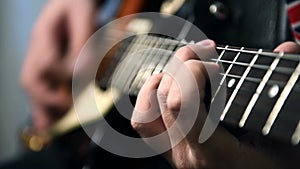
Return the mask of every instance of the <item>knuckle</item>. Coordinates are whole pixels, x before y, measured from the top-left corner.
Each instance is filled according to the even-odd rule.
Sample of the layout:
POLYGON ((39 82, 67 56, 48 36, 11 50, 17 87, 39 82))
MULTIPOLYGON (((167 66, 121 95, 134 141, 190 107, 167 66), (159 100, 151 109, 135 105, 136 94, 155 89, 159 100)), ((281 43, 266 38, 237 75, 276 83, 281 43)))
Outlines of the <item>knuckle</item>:
POLYGON ((206 67, 204 66, 202 61, 196 60, 189 60, 184 63, 191 71, 194 75, 195 78, 197 79, 205 74, 206 70, 206 67))
POLYGON ((200 70, 203 66, 202 62, 197 60, 187 60, 186 62, 185 60, 185 64, 189 67, 193 69, 198 68, 200 68, 200 70))
POLYGON ((149 95, 150 94, 155 90, 156 90, 161 80, 162 76, 161 74, 157 75, 152 75, 142 86, 140 91, 138 95, 141 96, 149 95))
POLYGON ((134 130, 136 130, 139 134, 141 132, 143 128, 143 124, 142 123, 134 122, 136 121, 131 121, 131 125, 134 130))
POLYGON ((159 89, 158 93, 157 91, 157 96, 159 99, 167 97, 167 96, 169 92, 169 88, 166 86, 160 86, 159 89))
POLYGON ((181 107, 181 98, 180 94, 174 94, 176 95, 172 95, 172 96, 167 98, 167 106, 170 111, 179 111, 181 107))
POLYGON ((175 56, 176 56, 184 61, 189 60, 187 59, 195 58, 195 54, 193 50, 188 46, 185 46, 180 48, 176 51, 175 56))

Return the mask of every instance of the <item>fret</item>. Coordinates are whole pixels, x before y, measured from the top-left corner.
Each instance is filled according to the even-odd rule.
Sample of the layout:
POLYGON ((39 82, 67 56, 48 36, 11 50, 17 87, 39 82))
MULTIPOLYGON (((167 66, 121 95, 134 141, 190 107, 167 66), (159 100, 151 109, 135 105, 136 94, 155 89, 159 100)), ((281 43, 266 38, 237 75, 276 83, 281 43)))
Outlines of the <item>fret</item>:
MULTIPOLYGON (((146 41, 148 40, 147 36, 137 36, 135 41, 131 43, 131 44, 124 53, 121 60, 120 59, 119 64, 115 71, 112 75, 113 75, 110 79, 110 84, 111 82, 113 86, 123 91, 123 90, 127 90, 123 87, 125 87, 125 83, 129 80, 127 79, 131 72, 132 71, 132 63, 136 63, 134 59, 136 58, 132 57, 128 57, 130 54, 135 52, 139 49, 145 49, 149 47, 146 45, 142 45, 142 43, 137 43, 145 40, 148 44, 150 42, 146 41), (131 70, 131 71, 127 71, 130 70, 131 70)), ((143 61, 143 59, 140 60, 143 61)))
MULTIPOLYGON (((104 75, 105 76, 101 78, 100 82, 102 86, 100 87, 106 88, 111 83, 112 79, 113 72, 116 71, 116 66, 124 60, 130 51, 134 50, 134 49, 140 40, 141 41, 146 37, 139 37, 135 36, 124 40, 120 45, 121 50, 118 50, 113 59, 109 64, 110 64, 104 75), (125 51, 124 49, 125 47, 125 51)), ((117 79, 116 74, 114 78, 117 79)))
MULTIPOLYGON (((256 92, 251 99, 239 123, 239 126, 242 127, 243 127, 250 114, 250 113, 252 110, 259 96, 260 95, 256 92)), ((252 67, 258 58, 261 53, 262 53, 262 49, 261 49, 257 52, 259 53, 255 55, 250 64, 247 68, 243 76, 245 75, 245 77, 247 76, 250 71, 251 67, 252 67)))
POLYGON ((146 65, 142 66, 143 68, 136 76, 132 83, 130 87, 129 92, 131 94, 137 95, 140 89, 144 83, 147 78, 153 74, 156 74, 161 72, 165 66, 171 56, 173 51, 177 49, 180 46, 181 42, 177 41, 171 39, 158 37, 154 37, 155 39, 159 39, 156 41, 160 41, 159 46, 157 46, 153 49, 151 49, 157 53, 153 54, 152 58, 153 59, 148 62, 148 66, 146 65))
MULTIPOLYGON (((132 42, 129 43, 126 50, 122 53, 122 57, 121 57, 122 59, 126 58, 129 54, 136 51, 140 48, 141 48, 143 44, 141 42, 145 41, 147 38, 147 36, 135 36, 132 41, 132 42)), ((144 46, 148 47, 145 45, 144 45, 144 46)))
POLYGON ((292 145, 296 145, 299 144, 300 140, 300 121, 299 121, 295 130, 291 138, 291 141, 292 145))
POLYGON ((221 60, 224 55, 224 54, 228 48, 229 46, 230 45, 226 45, 224 49, 222 51, 218 58, 217 57, 216 63, 217 63, 221 60))
POLYGON ((262 130, 262 133, 265 135, 269 134, 270 131, 272 126, 274 123, 281 109, 290 93, 295 84, 298 79, 300 71, 300 63, 299 63, 294 72, 291 76, 288 82, 284 88, 280 96, 272 110, 269 116, 265 125, 262 130))
MULTIPOLYGON (((152 52, 157 52, 158 48, 162 46, 160 45, 165 43, 157 43, 153 48, 149 54, 147 55, 151 56, 151 60, 148 61, 148 63, 145 63, 147 64, 143 66, 143 72, 141 76, 136 76, 138 77, 134 80, 138 82, 137 83, 135 87, 135 91, 139 91, 146 80, 146 79, 150 77, 156 66, 154 65, 158 64, 159 60, 157 58, 162 56, 163 55, 159 54, 158 55, 152 52)), ((159 42, 163 39, 159 38, 158 38, 157 42, 159 42)), ((170 56, 171 55, 171 51, 169 51, 170 56)))
MULTIPOLYGON (((243 98, 246 93, 242 93, 239 98, 244 100, 244 106, 239 110, 234 110, 239 111, 240 116, 235 118, 237 125, 241 128, 245 127, 248 129, 259 131, 265 122, 266 114, 265 112, 271 111, 262 103, 264 102, 269 103, 267 104, 272 105, 273 100, 264 100, 268 99, 267 94, 264 89, 269 86, 273 83, 277 84, 277 81, 272 82, 270 79, 276 67, 278 66, 280 59, 284 54, 277 54, 277 58, 273 59, 266 56, 262 55, 263 51, 259 50, 260 51, 256 53, 260 53, 255 63, 265 64, 269 64, 269 68, 265 71, 260 69, 252 69, 248 74, 246 78, 247 81, 251 81, 255 83, 250 86, 247 86, 251 92, 246 96, 250 99, 243 98), (247 121, 247 126, 246 124, 247 121)), ((285 83, 282 84, 285 85, 285 83)))
MULTIPOLYGON (((228 68, 227 69, 222 79, 221 80, 220 85, 222 85, 226 79, 227 74, 229 73, 236 61, 240 55, 240 52, 238 52, 234 58, 232 62, 228 68)), ((242 48, 244 48, 243 46, 242 48)))
MULTIPOLYGON (((129 67, 121 70, 124 72, 130 72, 130 76, 131 78, 123 76, 125 84, 127 81, 127 84, 123 86, 122 90, 123 90, 124 93, 127 93, 129 91, 130 87, 135 81, 137 77, 136 74, 141 75, 141 69, 145 67, 150 62, 152 58, 151 54, 152 48, 158 45, 158 42, 152 36, 150 37, 145 39, 146 44, 140 43, 145 46, 147 47, 143 49, 137 49, 138 53, 134 53, 128 56, 131 60, 131 61, 125 64, 129 67), (133 68, 135 70, 133 71, 128 71, 133 68), (137 62, 135 61, 140 60, 137 62), (138 54, 138 59, 137 57, 138 54), (150 49, 150 53, 149 51, 150 49)), ((143 42, 145 41, 140 41, 143 42)))
MULTIPOLYGON (((163 71, 164 68, 171 57, 172 53, 168 54, 169 53, 165 53, 162 57, 161 55, 161 58, 159 62, 156 66, 152 74, 157 74, 163 71)), ((168 46, 166 49, 167 51, 171 51, 173 52, 177 50, 181 45, 183 43, 185 43, 181 41, 181 42, 174 43, 169 45, 168 46)), ((170 39, 165 39, 168 40, 170 39)), ((167 43, 166 41, 165 43, 167 43)))
MULTIPOLYGON (((223 121, 229 109, 232 104, 233 101, 238 91, 244 80, 246 76, 243 75, 241 79, 239 80, 238 84, 233 92, 230 97, 221 115, 220 120, 223 121)), ((223 79, 221 81, 221 85, 222 85, 227 75, 231 69, 233 65, 240 55, 241 53, 240 51, 244 49, 244 47, 242 47, 237 54, 234 59, 233 62, 226 71, 224 77, 223 75, 223 79)))
MULTIPOLYGON (((163 56, 162 56, 160 61, 159 62, 155 67, 154 71, 153 71, 152 75, 158 74, 162 72, 164 68, 170 57, 166 57, 165 55, 163 56)), ((169 55, 171 56, 171 52, 169 55)))
MULTIPOLYGON (((212 59, 212 61, 216 61, 217 65, 218 63, 222 58, 224 55, 226 51, 229 46, 227 44, 223 50, 222 48, 222 51, 217 59, 218 60, 212 59)), ((215 98, 219 92, 221 88, 221 87, 223 84, 223 82, 222 81, 225 76, 224 74, 223 77, 214 95, 212 98, 211 103, 213 103, 215 98)))
POLYGON ((274 59, 276 60, 274 60, 264 76, 261 82, 256 91, 256 93, 260 94, 268 81, 276 67, 280 60, 280 59, 283 55, 283 53, 281 53, 277 56, 280 56, 274 59))
MULTIPOLYGON (((104 89, 107 88, 111 80, 112 74, 115 70, 115 66, 122 60, 128 51, 128 50, 134 43, 137 39, 137 37, 130 37, 132 38, 128 38, 118 44, 117 43, 118 50, 112 55, 108 54, 110 53, 109 51, 107 56, 104 56, 109 58, 109 60, 108 65, 107 65, 105 70, 98 82, 98 85, 102 88, 104 89)), ((112 49, 114 50, 113 47, 112 49)), ((104 59, 105 61, 105 58, 104 59)))
POLYGON ((276 57, 270 66, 266 73, 262 79, 261 83, 259 85, 256 90, 256 93, 252 96, 256 99, 257 101, 257 99, 261 93, 263 89, 267 83, 273 72, 279 62, 280 59, 283 55, 283 53, 280 53, 277 58, 276 57))
POLYGON ((150 73, 148 72, 153 70, 150 70, 151 62, 151 61, 153 58, 152 54, 153 50, 152 48, 154 47, 154 48, 158 46, 159 45, 159 41, 160 39, 157 40, 155 37, 151 37, 151 41, 153 42, 156 41, 156 43, 151 45, 149 50, 143 52, 142 54, 142 58, 145 57, 143 64, 139 65, 137 72, 135 75, 135 76, 130 84, 129 89, 129 94, 133 88, 136 89, 141 81, 143 81, 148 77, 144 77, 148 74, 150 73), (150 49, 150 53, 149 51, 150 49))

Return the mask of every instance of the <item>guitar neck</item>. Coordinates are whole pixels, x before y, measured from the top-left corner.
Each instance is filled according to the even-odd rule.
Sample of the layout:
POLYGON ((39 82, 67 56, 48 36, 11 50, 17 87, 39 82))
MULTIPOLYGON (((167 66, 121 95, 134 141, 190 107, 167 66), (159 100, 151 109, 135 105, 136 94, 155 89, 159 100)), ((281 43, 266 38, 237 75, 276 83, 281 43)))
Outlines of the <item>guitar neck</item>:
POLYGON ((299 112, 300 108, 296 106, 299 98, 299 73, 300 68, 298 55, 287 54, 281 53, 265 52, 262 50, 256 50, 241 48, 226 47, 218 47, 223 53, 220 60, 224 66, 225 72, 223 76, 227 82, 227 102, 220 119, 228 123, 238 127, 259 132, 259 133, 290 142, 295 145, 299 143, 300 126, 299 124, 300 116, 299 112))
MULTIPOLYGON (((219 85, 227 87, 227 99, 224 110, 221 115, 220 120, 228 124, 241 128, 258 132, 271 137, 290 142, 296 146, 300 140, 300 107, 295 106, 300 95, 299 77, 300 69, 300 57, 296 55, 280 53, 266 52, 262 50, 247 49, 243 47, 219 46, 215 47, 219 54, 218 58, 212 58, 211 62, 222 63, 224 69, 224 73, 220 74, 222 80, 219 85)), ((106 87, 111 85, 123 92, 132 95, 137 95, 144 82, 150 76, 162 72, 165 66, 178 48, 194 42, 180 41, 163 37, 148 35, 140 35, 126 40, 120 44, 121 51, 116 54, 108 69, 100 81, 100 87, 106 87), (163 54, 156 51, 163 50, 163 54)))

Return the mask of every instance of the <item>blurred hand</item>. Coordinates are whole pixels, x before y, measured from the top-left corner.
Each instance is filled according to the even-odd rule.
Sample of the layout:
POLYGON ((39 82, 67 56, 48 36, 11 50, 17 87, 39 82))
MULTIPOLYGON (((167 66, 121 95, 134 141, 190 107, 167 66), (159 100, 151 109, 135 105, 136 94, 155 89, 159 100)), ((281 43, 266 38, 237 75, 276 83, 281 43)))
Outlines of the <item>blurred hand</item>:
POLYGON ((71 82, 74 64, 81 49, 86 41, 96 29, 96 6, 94 0, 50 0, 42 11, 34 26, 27 54, 21 73, 21 84, 27 92, 29 96, 33 113, 33 124, 36 131, 41 132, 45 130, 58 119, 63 116, 70 107, 72 103, 71 90, 71 82))

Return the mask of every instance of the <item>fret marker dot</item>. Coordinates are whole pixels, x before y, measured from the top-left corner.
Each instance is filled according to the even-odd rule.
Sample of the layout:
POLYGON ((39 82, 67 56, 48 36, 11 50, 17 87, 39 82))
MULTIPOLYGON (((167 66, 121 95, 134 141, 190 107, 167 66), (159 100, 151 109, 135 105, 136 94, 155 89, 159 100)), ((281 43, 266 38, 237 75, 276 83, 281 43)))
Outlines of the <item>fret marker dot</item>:
POLYGON ((228 85, 227 83, 228 88, 232 88, 234 85, 236 80, 233 78, 229 80, 228 85))
POLYGON ((270 98, 273 98, 278 94, 279 90, 279 86, 277 84, 273 85, 269 90, 268 95, 270 98))

